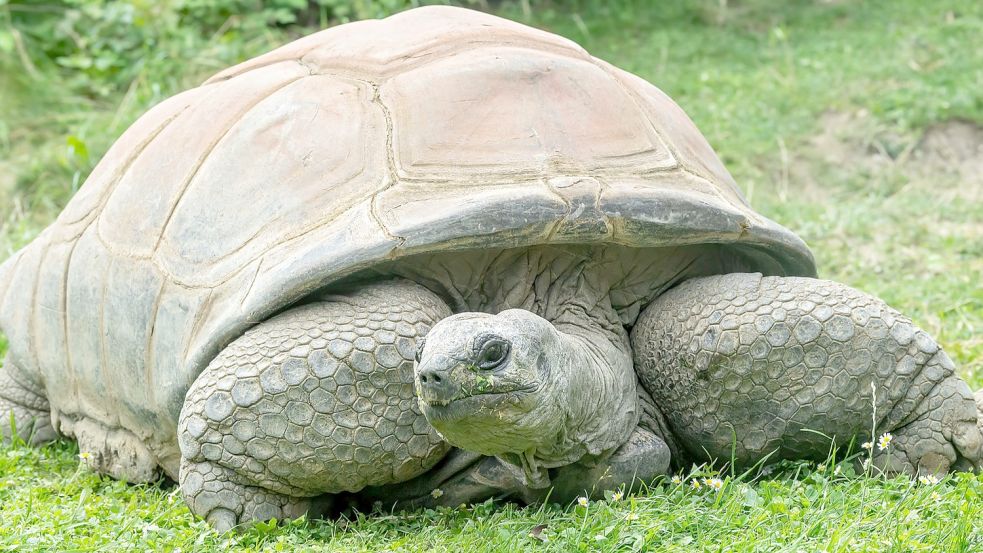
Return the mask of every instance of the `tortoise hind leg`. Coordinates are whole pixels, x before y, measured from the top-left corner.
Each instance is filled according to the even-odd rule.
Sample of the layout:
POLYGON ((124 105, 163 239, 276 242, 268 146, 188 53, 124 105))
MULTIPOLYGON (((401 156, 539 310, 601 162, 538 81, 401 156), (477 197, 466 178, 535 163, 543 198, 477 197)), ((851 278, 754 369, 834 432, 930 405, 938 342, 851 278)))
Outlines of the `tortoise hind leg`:
POLYGON ((192 511, 221 529, 252 520, 292 518, 322 504, 312 498, 408 480, 433 467, 449 448, 420 414, 413 387, 413 363, 417 340, 437 321, 451 313, 445 304, 425 288, 402 280, 367 285, 349 294, 328 297, 321 301, 296 307, 254 327, 223 350, 200 375, 188 393, 178 426, 182 460, 180 487, 192 511))
POLYGON ((0 368, 0 441, 8 441, 13 434, 33 445, 41 444, 55 440, 60 434, 77 440, 84 464, 94 470, 128 482, 149 482, 157 480, 160 474, 156 458, 142 441, 132 433, 122 428, 108 428, 100 422, 86 418, 67 418, 63 416, 58 423, 59 432, 55 431, 47 398, 39 385, 23 383, 26 379, 9 357, 0 368))
POLYGON ((56 440, 57 434, 52 426, 48 402, 42 390, 37 386, 23 383, 24 378, 18 378, 21 374, 13 364, 9 354, 0 369, 0 441, 8 442, 15 433, 21 439, 32 444, 39 444, 56 440))
POLYGON ((983 433, 978 425, 977 408, 968 386, 954 374, 954 365, 931 337, 911 324, 910 320, 873 297, 835 282, 795 277, 763 277, 758 274, 733 274, 689 280, 659 297, 640 317, 632 333, 636 369, 642 382, 666 414, 673 432, 693 456, 749 464, 765 457, 826 459, 832 441, 841 448, 854 438, 863 443, 873 434, 893 433, 893 441, 883 451, 875 447, 874 463, 889 472, 936 473, 954 469, 980 469, 983 456, 983 433), (875 404, 877 424, 872 430, 875 404))
POLYGON ((939 350, 921 370, 923 376, 928 371, 947 374, 941 379, 933 381, 931 377, 920 376, 921 385, 913 387, 904 403, 915 403, 915 408, 891 431, 892 439, 884 449, 879 442, 872 450, 874 466, 889 473, 930 474, 943 474, 949 470, 978 471, 983 469, 983 434, 978 422, 976 405, 966 383, 953 374, 953 364, 945 354, 939 350))

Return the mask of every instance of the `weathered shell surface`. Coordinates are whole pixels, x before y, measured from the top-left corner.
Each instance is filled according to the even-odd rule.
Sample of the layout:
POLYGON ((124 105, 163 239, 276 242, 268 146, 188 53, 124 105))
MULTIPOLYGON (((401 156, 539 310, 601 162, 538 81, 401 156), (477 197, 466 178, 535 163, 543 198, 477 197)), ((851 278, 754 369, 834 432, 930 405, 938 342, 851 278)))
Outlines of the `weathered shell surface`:
POLYGON ((175 425, 187 389, 215 353, 254 323, 316 289, 372 264, 426 251, 558 243, 611 243, 632 246, 670 246, 705 242, 732 243, 761 264, 763 272, 808 275, 815 273, 809 249, 795 235, 751 210, 715 154, 681 109, 653 85, 590 56, 572 41, 486 14, 457 8, 420 8, 383 20, 352 23, 314 34, 218 74, 200 87, 178 94, 150 110, 117 141, 55 223, 0 269, 0 325, 9 337, 11 357, 25 370, 42 375, 53 409, 68 418, 83 416, 137 433, 162 459, 176 456, 175 425))

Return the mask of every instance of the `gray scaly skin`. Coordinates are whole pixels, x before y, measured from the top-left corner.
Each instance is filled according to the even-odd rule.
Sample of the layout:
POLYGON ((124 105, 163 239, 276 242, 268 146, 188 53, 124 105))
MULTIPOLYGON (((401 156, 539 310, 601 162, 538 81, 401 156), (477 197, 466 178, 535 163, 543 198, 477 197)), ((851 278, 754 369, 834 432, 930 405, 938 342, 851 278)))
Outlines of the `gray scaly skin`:
POLYGON ((192 386, 180 420, 181 488, 192 510, 222 530, 248 520, 295 516, 310 509, 317 513, 330 507, 329 495, 348 492, 389 503, 396 501, 410 505, 457 504, 493 496, 511 496, 531 502, 549 496, 562 501, 654 478, 669 469, 670 451, 644 407, 632 365, 628 337, 607 300, 607 291, 592 284, 593 272, 557 263, 554 268, 566 267, 561 296, 575 292, 580 298, 544 307, 553 322, 526 310, 450 315, 450 310, 429 290, 406 280, 384 281, 290 310, 255 327, 222 351, 192 386), (418 408, 414 398, 412 358, 418 352, 421 364, 415 385, 423 401, 418 408), (475 356, 492 355, 495 343, 506 348, 493 367, 475 356), (451 444, 461 447, 432 469, 451 444), (429 432, 425 448, 415 446, 423 430, 429 432), (407 344, 426 333, 431 338, 407 344), (430 494, 438 486, 445 496, 430 494))
POLYGON ((194 383, 179 421, 182 493, 193 511, 224 530, 244 520, 297 517, 315 505, 309 498, 329 493, 358 491, 364 487, 405 481, 426 471, 442 457, 448 448, 421 416, 414 397, 412 379, 416 337, 423 335, 433 323, 450 314, 445 304, 426 289, 408 282, 386 282, 298 307, 257 326, 223 350, 194 383))
POLYGON ((968 385, 954 374, 954 364, 929 335, 912 325, 911 321, 876 298, 834 282, 805 278, 762 277, 758 274, 733 274, 690 280, 660 297, 640 316, 632 335, 636 372, 657 403, 668 414, 670 429, 691 456, 703 460, 714 458, 750 464, 774 452, 774 458, 825 458, 832 442, 842 448, 855 438, 864 441, 888 431, 894 436, 889 448, 875 451, 874 464, 889 473, 938 474, 951 470, 979 470, 983 456, 982 420, 968 385))
MULTIPOLYGON (((686 450, 674 461, 679 465, 690 459, 734 461, 742 467, 767 457, 824 459, 834 444, 842 448, 855 439, 866 440, 874 433, 894 433, 890 447, 876 452, 874 464, 888 473, 939 474, 951 470, 980 470, 983 453, 983 422, 968 386, 954 374, 953 364, 930 337, 880 300, 837 283, 807 278, 763 277, 759 274, 734 274, 690 280, 658 298, 641 314, 631 335, 636 372, 667 420, 672 440, 686 450)), ((590 411, 591 407, 611 401, 602 394, 611 387, 596 378, 604 363, 592 365, 576 359, 584 352, 582 343, 560 341, 558 330, 534 315, 506 311, 497 316, 459 315, 440 321, 428 336, 417 372, 417 384, 424 415, 454 445, 507 459, 527 470, 526 458, 547 458, 570 438, 580 436, 578 421, 606 415, 590 411), (526 370, 544 351, 549 360, 549 385, 542 385, 542 371, 526 370), (548 338, 530 341, 528 335, 548 338)), ((618 359, 617 354, 597 359, 618 359)))
POLYGON ((576 266, 557 278, 567 284, 540 309, 549 319, 524 309, 452 314, 442 300, 426 288, 405 280, 383 281, 297 307, 257 326, 224 350, 194 384, 181 417, 182 490, 192 510, 223 530, 246 521, 323 513, 340 493, 354 501, 417 506, 454 505, 496 497, 566 501, 652 479, 692 460, 732 460, 743 466, 765 458, 825 458, 832 446, 870 438, 873 432, 893 432, 894 442, 874 457, 875 464, 885 471, 916 474, 979 469, 983 451, 983 436, 973 397, 937 344, 900 314, 870 296, 829 281, 742 273, 691 279, 656 298, 640 315, 630 335, 619 323, 595 272, 576 266), (876 389, 877 425, 872 429, 873 408, 869 387, 876 389))

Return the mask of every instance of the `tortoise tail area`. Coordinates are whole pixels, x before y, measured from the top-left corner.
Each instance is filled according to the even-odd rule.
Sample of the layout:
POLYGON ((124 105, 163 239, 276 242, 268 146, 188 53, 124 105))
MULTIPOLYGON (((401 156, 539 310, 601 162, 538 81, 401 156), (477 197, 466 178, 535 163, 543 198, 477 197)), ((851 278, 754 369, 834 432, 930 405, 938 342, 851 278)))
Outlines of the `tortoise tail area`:
POLYGON ((0 362, 4 359, 5 353, 8 359, 13 356, 11 350, 15 349, 14 345, 16 341, 16 312, 20 310, 18 304, 24 302, 23 293, 17 291, 14 284, 16 273, 23 255, 23 249, 0 263, 0 362))
POLYGON ((36 382, 42 390, 40 385, 43 380, 32 340, 32 317, 42 256, 35 241, 0 264, 0 340, 5 339, 6 356, 0 355, 0 359, 5 359, 5 369, 8 373, 15 370, 12 365, 16 364, 15 378, 19 381, 36 382))
MULTIPOLYGON (((32 374, 16 363, 13 351, 7 351, 0 369, 0 441, 6 442, 15 437, 21 440, 36 444, 50 441, 56 438, 56 434, 52 426, 48 402, 37 374, 32 374)), ((20 255, 16 255, 0 265, 0 333, 5 331, 10 318, 6 315, 15 310, 7 304, 17 301, 13 283, 20 255)))
MULTIPOLYGON (((975 399, 977 410, 977 424, 982 434, 983 432, 983 389, 980 390, 975 393, 975 399)), ((979 467, 980 472, 983 472, 983 466, 979 467)))
POLYGON ((0 305, 2 305, 11 281, 13 277, 13 272, 17 257, 16 255, 0 263, 0 305))

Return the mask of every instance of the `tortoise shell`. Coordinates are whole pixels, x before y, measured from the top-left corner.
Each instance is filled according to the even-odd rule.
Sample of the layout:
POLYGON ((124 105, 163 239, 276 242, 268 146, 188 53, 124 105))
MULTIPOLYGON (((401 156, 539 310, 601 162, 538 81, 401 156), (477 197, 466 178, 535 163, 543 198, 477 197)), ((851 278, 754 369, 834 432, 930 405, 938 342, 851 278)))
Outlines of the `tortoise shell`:
POLYGON ((216 353, 251 325, 320 288, 370 266, 423 252, 561 244, 612 244, 644 248, 717 242, 740 251, 766 274, 814 275, 814 259, 805 244, 788 230, 754 212, 704 138, 680 108, 654 85, 593 57, 570 40, 480 12, 448 7, 425 7, 382 19, 351 23, 316 33, 219 73, 200 86, 163 101, 138 120, 115 143, 52 226, 0 268, 0 325, 9 338, 11 361, 46 386, 56 423, 85 416, 113 428, 127 428, 152 446, 168 473, 176 473, 176 422, 188 387, 216 353))

